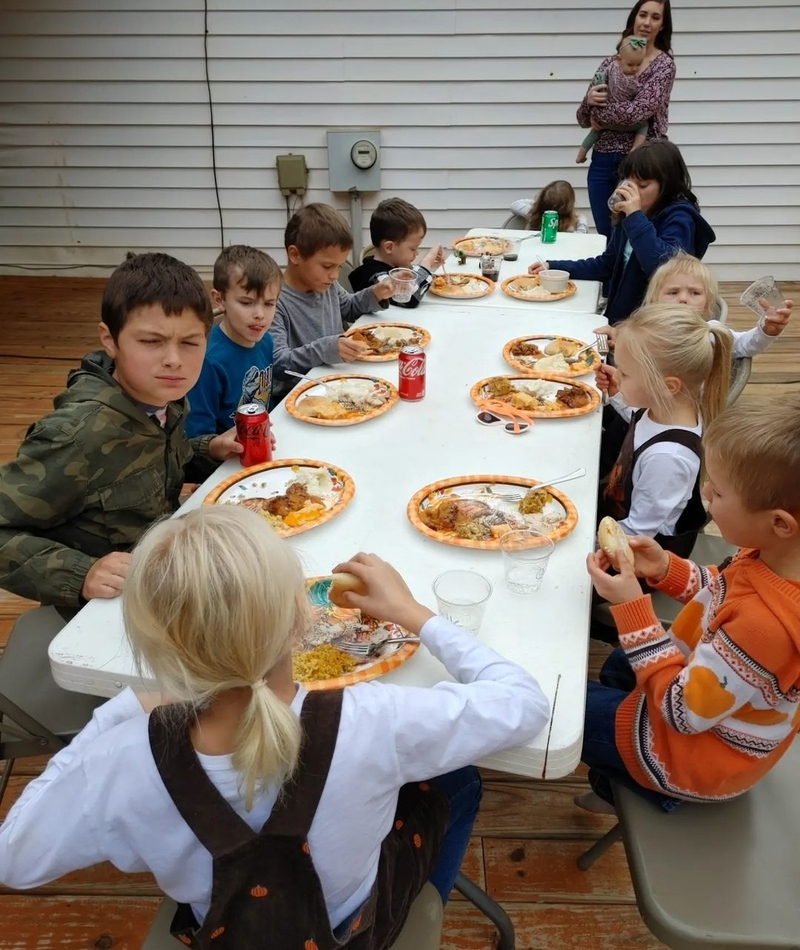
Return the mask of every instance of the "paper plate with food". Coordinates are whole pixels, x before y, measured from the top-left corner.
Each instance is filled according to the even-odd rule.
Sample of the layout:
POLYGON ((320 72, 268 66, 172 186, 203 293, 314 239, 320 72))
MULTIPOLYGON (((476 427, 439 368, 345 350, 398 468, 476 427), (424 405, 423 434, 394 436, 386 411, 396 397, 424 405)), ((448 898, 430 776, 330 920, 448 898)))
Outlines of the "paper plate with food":
POLYGON ((403 638, 410 636, 410 632, 393 623, 378 620, 344 604, 340 594, 348 590, 360 591, 361 582, 351 574, 336 574, 331 576, 306 579, 306 587, 311 609, 311 624, 293 653, 293 675, 295 680, 302 683, 307 690, 337 689, 374 679, 405 662, 416 652, 419 644, 403 642, 403 638), (343 639, 348 643, 372 645, 374 653, 368 657, 360 657, 339 648, 336 642, 343 639))
POLYGON ((509 531, 530 528, 548 536, 554 541, 560 540, 573 530, 578 520, 577 510, 566 495, 554 488, 537 490, 538 481, 514 476, 475 475, 452 478, 436 482, 423 488, 413 496, 407 507, 407 515, 413 526, 425 536, 440 543, 485 550, 497 550, 502 536, 509 531))
POLYGON ((580 354, 576 362, 569 362, 588 344, 574 338, 552 335, 535 335, 516 338, 508 342, 503 349, 503 357, 515 370, 528 374, 538 374, 542 373, 569 376, 580 376, 593 372, 601 362, 601 356, 595 348, 589 349, 580 354))
POLYGON ((290 537, 325 523, 340 514, 353 497, 356 488, 352 479, 345 471, 327 463, 308 459, 285 459, 270 462, 244 469, 220 483, 203 499, 203 504, 221 504, 240 505, 255 511, 282 537, 290 537))
POLYGON ((564 299, 576 293, 577 287, 574 281, 567 280, 564 290, 556 292, 546 289, 540 282, 539 275, 517 275, 505 279, 501 285, 502 291, 513 298, 533 302, 549 302, 564 299))
POLYGON ((486 408, 486 402, 505 403, 511 408, 523 411, 534 418, 567 418, 591 413, 600 405, 601 397, 595 388, 584 383, 554 376, 493 376, 479 381, 471 389, 470 396, 479 408, 486 408))
POLYGON ((352 327, 345 335, 354 340, 364 343, 369 348, 358 360, 380 362, 396 360, 401 349, 409 345, 427 346, 431 338, 429 333, 422 327, 405 323, 381 322, 352 327))
POLYGON ((348 375, 338 374, 321 377, 317 381, 305 383, 292 391, 286 399, 285 406, 287 413, 298 420, 322 426, 348 426, 367 421, 386 412, 399 401, 399 396, 396 387, 389 382, 378 377, 363 375, 348 375))
POLYGON ((480 257, 484 254, 501 255, 511 250, 513 244, 511 240, 496 236, 489 235, 464 236, 454 240, 451 245, 452 249, 460 251, 467 257, 480 257))
POLYGON ((493 292, 496 286, 494 281, 482 275, 472 274, 447 272, 433 277, 430 292, 437 296, 462 299, 480 298, 493 292))

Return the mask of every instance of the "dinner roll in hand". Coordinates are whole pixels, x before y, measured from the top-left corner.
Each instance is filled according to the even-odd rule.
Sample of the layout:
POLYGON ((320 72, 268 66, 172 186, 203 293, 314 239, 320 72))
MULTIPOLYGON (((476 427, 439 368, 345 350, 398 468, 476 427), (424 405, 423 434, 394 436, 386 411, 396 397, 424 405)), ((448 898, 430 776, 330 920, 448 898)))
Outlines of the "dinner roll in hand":
POLYGON ((339 607, 353 609, 353 605, 343 599, 343 594, 349 591, 362 595, 367 595, 367 588, 363 581, 354 575, 349 573, 333 573, 332 580, 328 593, 328 597, 331 603, 339 607))
POLYGON ((613 518, 606 516, 600 522, 598 528, 598 541, 601 548, 616 569, 620 570, 620 558, 625 558, 633 569, 635 561, 635 556, 626 535, 619 525, 613 518))

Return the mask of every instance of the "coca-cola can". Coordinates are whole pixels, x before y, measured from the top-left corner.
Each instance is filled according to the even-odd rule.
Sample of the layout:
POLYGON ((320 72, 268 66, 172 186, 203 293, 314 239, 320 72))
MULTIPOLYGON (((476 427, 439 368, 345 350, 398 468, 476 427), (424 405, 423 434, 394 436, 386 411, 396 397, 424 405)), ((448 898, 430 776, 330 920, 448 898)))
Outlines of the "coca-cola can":
POLYGON ((241 463, 245 468, 272 460, 272 455, 269 418, 266 406, 259 401, 239 406, 235 414, 235 422, 237 434, 237 439, 242 445, 244 450, 240 456, 241 463))
POLYGON ((411 401, 417 401, 424 398, 426 390, 426 357, 422 348, 418 346, 406 346, 401 349, 398 357, 399 369, 399 381, 398 390, 400 398, 411 401))

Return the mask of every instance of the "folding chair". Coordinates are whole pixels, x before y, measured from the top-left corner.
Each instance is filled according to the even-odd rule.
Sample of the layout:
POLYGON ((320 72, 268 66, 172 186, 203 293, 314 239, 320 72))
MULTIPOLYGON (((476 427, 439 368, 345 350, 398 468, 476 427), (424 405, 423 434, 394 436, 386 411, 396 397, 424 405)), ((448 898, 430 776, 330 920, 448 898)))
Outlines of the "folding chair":
POLYGON ((501 226, 502 229, 523 230, 527 230, 527 219, 521 215, 511 214, 504 222, 501 226))
POLYGON ((741 394, 750 378, 752 365, 752 359, 748 357, 734 359, 733 362, 727 400, 727 406, 732 405, 741 394))
POLYGON ((800 946, 800 904, 797 899, 797 883, 800 879, 800 850, 796 845, 796 830, 800 825, 800 741, 796 740, 781 760, 753 789, 733 801, 715 804, 683 803, 669 815, 626 788, 612 782, 619 823, 578 859, 578 867, 585 871, 615 840, 623 840, 640 913, 649 930, 673 950, 797 950, 800 946))
MULTIPOLYGON (((443 910, 440 896, 434 886, 427 883, 412 906, 409 916, 392 950, 438 950, 441 941, 443 910)), ((514 950, 515 939, 513 926, 504 910, 480 888, 460 873, 455 882, 456 889, 488 917, 497 928, 499 936, 497 946, 498 950, 514 950)), ((165 897, 152 924, 141 950, 174 950, 178 943, 171 937, 169 930, 176 906, 172 900, 165 897)))
POLYGON ((0 660, 0 757, 5 763, 0 783, 0 802, 4 794, 16 759, 56 752, 65 746, 89 721, 95 708, 105 701, 100 698, 67 691, 56 685, 52 678, 47 651, 51 641, 66 623, 54 607, 39 607, 26 612, 16 621, 0 660))

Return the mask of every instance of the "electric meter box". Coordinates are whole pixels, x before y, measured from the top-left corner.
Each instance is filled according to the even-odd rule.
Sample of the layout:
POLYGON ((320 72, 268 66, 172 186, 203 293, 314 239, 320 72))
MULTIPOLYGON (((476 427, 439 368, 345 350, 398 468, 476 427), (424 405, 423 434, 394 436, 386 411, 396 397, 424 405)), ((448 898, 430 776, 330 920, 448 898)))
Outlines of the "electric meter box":
POLYGON ((346 192, 354 190, 361 192, 373 192, 380 191, 380 160, 381 134, 379 130, 336 130, 327 132, 327 143, 329 178, 329 189, 333 192, 346 192))

